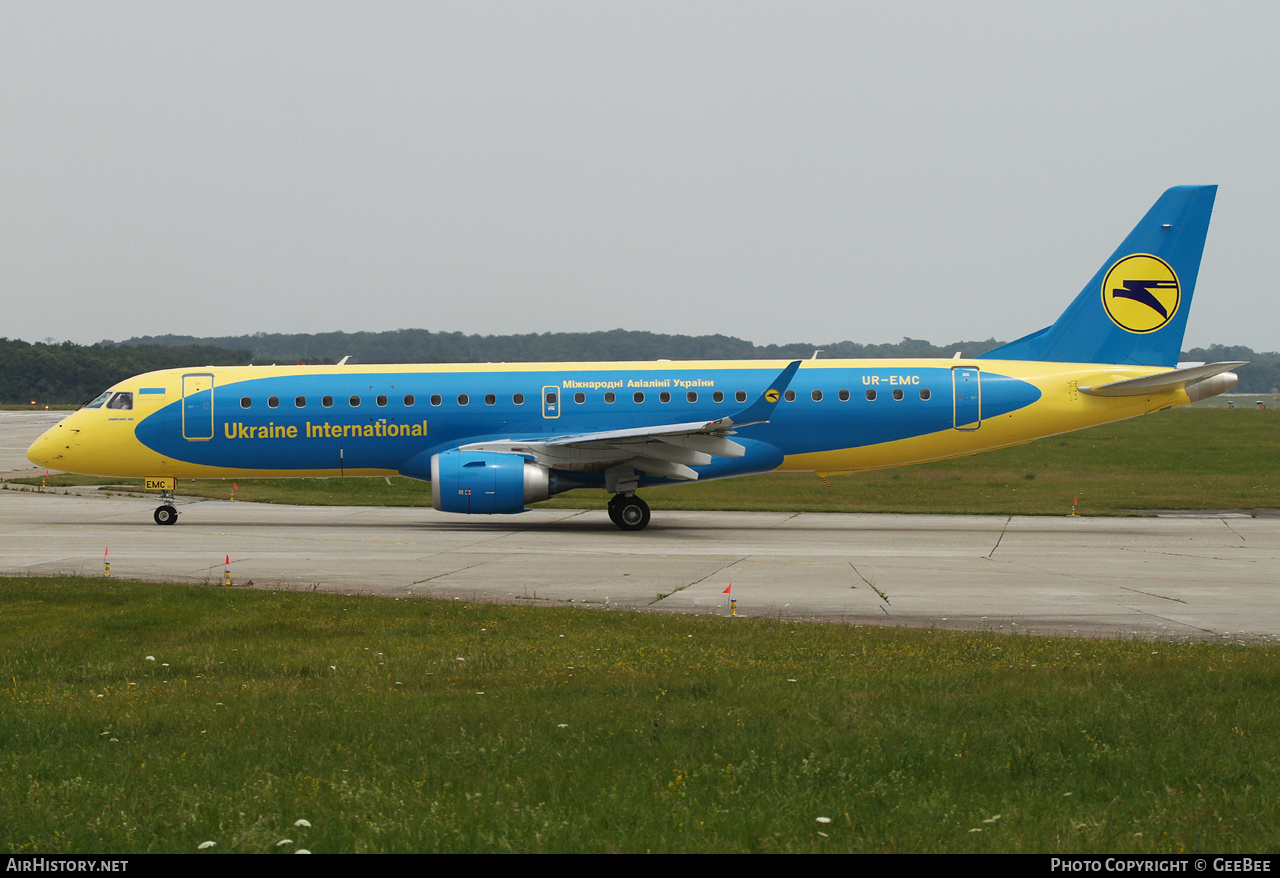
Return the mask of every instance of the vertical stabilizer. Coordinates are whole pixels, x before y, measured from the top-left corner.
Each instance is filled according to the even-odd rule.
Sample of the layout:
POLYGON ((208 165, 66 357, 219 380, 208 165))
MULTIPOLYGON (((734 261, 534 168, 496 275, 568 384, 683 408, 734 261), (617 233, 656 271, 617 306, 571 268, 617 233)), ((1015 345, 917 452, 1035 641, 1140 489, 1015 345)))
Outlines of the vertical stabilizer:
POLYGON ((1174 187, 1166 191, 1053 325, 982 355, 985 359, 1175 366, 1179 356, 1217 187, 1212 185, 1174 187))

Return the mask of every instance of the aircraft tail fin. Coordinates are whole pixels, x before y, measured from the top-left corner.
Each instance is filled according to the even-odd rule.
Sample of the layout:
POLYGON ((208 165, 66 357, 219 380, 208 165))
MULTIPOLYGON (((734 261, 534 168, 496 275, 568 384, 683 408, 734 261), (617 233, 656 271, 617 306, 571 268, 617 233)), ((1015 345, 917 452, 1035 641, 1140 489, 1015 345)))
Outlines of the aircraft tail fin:
POLYGON ((1178 361, 1217 187, 1213 185, 1173 187, 1165 192, 1053 325, 983 354, 982 359, 1096 363, 1161 366, 1174 366, 1178 361))

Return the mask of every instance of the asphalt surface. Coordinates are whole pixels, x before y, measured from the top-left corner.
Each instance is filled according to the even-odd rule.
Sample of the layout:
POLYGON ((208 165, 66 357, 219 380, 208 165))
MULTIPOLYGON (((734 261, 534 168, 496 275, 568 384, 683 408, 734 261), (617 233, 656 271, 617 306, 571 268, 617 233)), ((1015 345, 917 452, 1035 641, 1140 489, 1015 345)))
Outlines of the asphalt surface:
MULTIPOLYGON (((1280 633, 1280 519, 1227 513, 1144 518, 865 515, 662 511, 659 501, 651 526, 639 534, 620 532, 600 511, 536 510, 515 516, 454 516, 423 508, 301 507, 179 499, 179 523, 163 528, 152 523, 153 497, 21 489, 13 484, 0 494, 0 575, 102 574, 108 548, 112 577, 218 584, 229 554, 234 584, 260 587, 729 615, 729 586, 740 616, 1109 636, 1274 640, 1280 633)), ((22 449, 56 416, 0 413, 0 468, 21 472, 22 449)))

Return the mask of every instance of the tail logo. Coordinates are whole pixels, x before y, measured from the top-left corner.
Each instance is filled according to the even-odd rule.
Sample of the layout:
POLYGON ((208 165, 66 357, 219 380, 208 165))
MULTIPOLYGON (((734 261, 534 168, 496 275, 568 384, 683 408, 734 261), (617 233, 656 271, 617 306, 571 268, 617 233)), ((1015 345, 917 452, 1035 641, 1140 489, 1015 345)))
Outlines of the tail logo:
POLYGON ((1129 332, 1143 334, 1158 331, 1176 315, 1180 302, 1180 284, 1176 274, 1170 265, 1158 257, 1146 254, 1134 254, 1120 259, 1107 272, 1102 285, 1102 302, 1108 316, 1119 327, 1129 332))

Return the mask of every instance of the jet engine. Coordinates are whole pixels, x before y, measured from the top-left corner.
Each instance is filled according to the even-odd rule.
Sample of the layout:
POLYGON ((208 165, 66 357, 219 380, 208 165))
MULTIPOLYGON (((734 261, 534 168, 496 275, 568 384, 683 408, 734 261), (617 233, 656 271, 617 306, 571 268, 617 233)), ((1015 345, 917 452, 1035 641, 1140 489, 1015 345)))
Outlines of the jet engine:
POLYGON ((431 476, 433 505, 436 510, 457 513, 511 514, 524 511, 526 504, 547 499, 551 495, 550 470, 517 454, 477 451, 449 451, 433 455, 431 459, 431 476))

